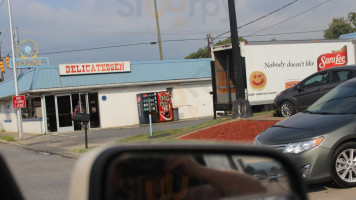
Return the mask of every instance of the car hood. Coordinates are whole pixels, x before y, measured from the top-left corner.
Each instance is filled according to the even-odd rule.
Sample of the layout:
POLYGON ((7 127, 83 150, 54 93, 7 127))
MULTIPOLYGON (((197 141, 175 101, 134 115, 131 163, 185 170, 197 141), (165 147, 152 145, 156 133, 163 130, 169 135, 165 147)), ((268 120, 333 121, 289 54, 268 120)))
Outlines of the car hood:
POLYGON ((299 113, 286 119, 267 129, 261 133, 257 137, 258 143, 269 145, 278 144, 285 144, 293 142, 297 142, 309 139, 326 133, 339 127, 344 125, 346 122, 354 119, 354 115, 350 114, 344 115, 327 115, 315 114, 303 113, 299 113))

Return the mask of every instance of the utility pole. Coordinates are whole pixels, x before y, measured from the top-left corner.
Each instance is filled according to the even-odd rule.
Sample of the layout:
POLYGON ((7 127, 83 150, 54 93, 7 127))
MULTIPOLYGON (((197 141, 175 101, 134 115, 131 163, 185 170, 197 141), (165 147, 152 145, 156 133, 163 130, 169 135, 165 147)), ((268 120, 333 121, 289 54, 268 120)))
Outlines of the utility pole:
POLYGON ((156 0, 154 0, 155 15, 157 28, 158 39, 159 49, 160 56, 160 60, 164 60, 163 59, 162 44, 160 30, 159 22, 159 18, 157 8, 157 4, 156 0))
POLYGON ((211 48, 210 50, 211 42, 211 38, 210 34, 207 34, 207 43, 208 41, 207 48, 207 52, 208 50, 207 54, 207 58, 211 58, 211 48))
MULTIPOLYGON (((1 72, 1 82, 5 81, 4 80, 4 74, 5 73, 1 72)), ((2 61, 1 56, 1 47, 2 41, 0 41, 0 61, 2 61)), ((1 31, 0 34, 1 36, 1 31)))
POLYGON ((19 44, 18 28, 19 27, 14 27, 14 36, 13 36, 14 38, 15 52, 16 50, 15 54, 16 52, 15 56, 16 58, 20 58, 20 54, 18 50, 19 44))
MULTIPOLYGON (((20 54, 18 50, 20 49, 18 49, 19 47, 19 40, 18 31, 18 27, 14 27, 14 44, 15 54, 15 58, 12 58, 16 60, 16 58, 18 59, 20 58, 20 54)), ((22 69, 17 69, 16 73, 19 74, 23 73, 22 72, 22 69)))
POLYGON ((229 13, 232 48, 232 66, 234 70, 235 83, 236 93, 236 100, 233 104, 232 109, 232 118, 239 118, 237 117, 243 118, 252 117, 252 110, 249 101, 245 97, 245 90, 243 80, 243 76, 242 61, 239 44, 237 27, 236 12, 234 0, 228 0, 229 13))
MULTIPOLYGON (((17 82, 16 65, 15 58, 14 43, 12 21, 11 13, 11 9, 10 0, 8 0, 8 8, 9 16, 10 34, 11 40, 12 54, 13 70, 14 78, 15 96, 18 96, 18 86, 17 82)), ((22 122, 21 109, 16 109, 17 120, 18 130, 20 140, 24 139, 24 135, 23 131, 22 122)))

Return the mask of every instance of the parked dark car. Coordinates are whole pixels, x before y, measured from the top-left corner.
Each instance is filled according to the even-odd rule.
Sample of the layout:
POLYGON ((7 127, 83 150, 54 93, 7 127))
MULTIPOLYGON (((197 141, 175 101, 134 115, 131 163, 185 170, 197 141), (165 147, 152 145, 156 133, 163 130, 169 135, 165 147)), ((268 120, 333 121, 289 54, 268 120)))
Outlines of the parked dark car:
POLYGON ((356 187, 356 77, 338 86, 319 99, 306 110, 288 118, 267 129, 258 135, 255 139, 255 145, 261 145, 274 148, 284 153, 294 160, 300 171, 300 175, 309 183, 313 183, 326 182, 331 180, 338 185, 342 187, 356 187))
POLYGON ((289 117, 297 113, 302 111, 307 108, 318 99, 329 91, 343 82, 352 78, 356 77, 356 65, 348 65, 350 66, 336 67, 317 72, 309 76, 300 82, 295 86, 291 88, 285 90, 279 93, 274 100, 273 106, 275 111, 275 116, 289 117))

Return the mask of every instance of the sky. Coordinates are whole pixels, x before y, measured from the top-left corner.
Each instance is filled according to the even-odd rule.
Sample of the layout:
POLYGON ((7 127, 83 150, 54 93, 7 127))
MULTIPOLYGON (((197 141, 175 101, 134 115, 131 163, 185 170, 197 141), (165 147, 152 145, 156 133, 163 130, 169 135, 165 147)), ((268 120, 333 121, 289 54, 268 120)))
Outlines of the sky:
MULTIPOLYGON (((19 40, 32 39, 39 47, 38 57, 48 57, 50 65, 57 66, 61 64, 84 63, 120 61, 145 61, 160 60, 158 44, 150 44, 157 41, 156 23, 154 15, 153 0, 14 0, 10 0, 13 27, 18 27, 19 40)), ((249 41, 290 40, 323 39, 323 31, 327 29, 333 18, 346 17, 349 12, 356 12, 356 0, 235 0, 237 19, 238 26, 244 26, 238 29, 238 34, 249 41)), ((209 33, 215 43, 230 36, 229 29, 228 0, 157 0, 162 41, 164 60, 172 60, 181 59, 200 48, 207 46, 207 36, 209 33)), ((0 27, 1 57, 11 53, 11 44, 8 5, 8 0, 0 0, 0 27)))

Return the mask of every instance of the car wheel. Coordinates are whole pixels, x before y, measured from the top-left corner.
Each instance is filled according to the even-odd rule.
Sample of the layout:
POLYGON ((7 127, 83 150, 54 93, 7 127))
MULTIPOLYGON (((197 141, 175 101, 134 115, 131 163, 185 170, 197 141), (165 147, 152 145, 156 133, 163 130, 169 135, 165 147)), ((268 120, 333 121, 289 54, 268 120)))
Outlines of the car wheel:
POLYGON ((296 110, 294 106, 291 102, 287 101, 285 101, 281 103, 279 108, 280 110, 280 114, 284 117, 289 117, 295 114, 296 112, 296 110))
POLYGON ((337 148, 333 154, 331 164, 331 177, 334 183, 341 187, 355 187, 356 185, 356 143, 350 142, 342 145, 337 148))

